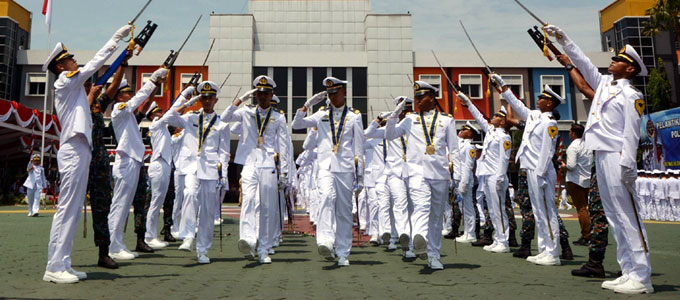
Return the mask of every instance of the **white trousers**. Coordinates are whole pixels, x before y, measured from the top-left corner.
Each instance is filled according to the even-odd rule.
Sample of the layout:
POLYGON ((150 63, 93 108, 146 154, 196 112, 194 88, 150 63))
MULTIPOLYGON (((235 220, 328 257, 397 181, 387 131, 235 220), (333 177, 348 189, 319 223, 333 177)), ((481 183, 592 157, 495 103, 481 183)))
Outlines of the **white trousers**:
POLYGON ((375 189, 377 198, 378 210, 378 226, 379 234, 390 233, 392 242, 396 240, 396 232, 394 228, 394 222, 392 208, 392 203, 387 182, 387 176, 380 176, 376 181, 376 187, 375 189))
MULTIPOLYGON (((364 189, 359 193, 357 202, 355 199, 352 199, 353 213, 357 213, 357 217, 359 221, 359 225, 361 230, 365 230, 365 233, 370 235, 370 207, 368 198, 368 191, 369 187, 364 187, 364 189)), ((319 192, 319 201, 321 204, 321 195, 319 192)))
POLYGON ((393 203, 392 207, 394 223, 394 230, 396 233, 397 237, 402 234, 405 234, 411 237, 411 216, 412 208, 409 202, 406 181, 400 177, 394 176, 389 176, 387 180, 387 191, 390 198, 392 199, 393 203))
POLYGON ((179 231, 180 224, 178 220, 180 215, 183 208, 184 200, 185 175, 179 173, 179 170, 176 168, 174 176, 175 192, 175 198, 173 206, 173 210, 172 214, 173 224, 171 228, 171 232, 175 232, 179 231))
POLYGON ((442 240, 442 226, 444 203, 448 198, 448 194, 449 180, 436 180, 428 179, 418 176, 411 176, 409 179, 409 188, 413 203, 413 212, 412 216, 413 230, 413 235, 420 234, 427 240, 427 251, 428 257, 439 259, 442 240))
POLYGON ((630 196, 635 195, 634 186, 626 187, 621 178, 620 154, 616 152, 595 151, 595 159, 598 184, 603 206, 609 225, 610 229, 614 236, 617 246, 617 260, 623 273, 627 273, 630 278, 639 282, 649 282, 651 278, 651 266, 649 252, 645 252, 640 236, 641 232, 649 249, 649 244, 644 224, 639 218, 639 214, 635 211, 639 206, 638 200, 630 196))
POLYGON ((453 214, 452 207, 449 202, 448 200, 444 202, 443 223, 443 230, 452 231, 453 229, 452 224, 453 226, 453 214))
POLYGON ((228 182, 227 184, 225 180, 225 184, 220 187, 219 188, 216 194, 216 200, 215 198, 217 209, 215 210, 215 214, 214 218, 217 222, 221 217, 221 212, 222 202, 226 193, 228 189, 228 182))
POLYGON ((504 175, 500 183, 496 176, 481 176, 480 180, 484 180, 485 194, 489 213, 494 229, 494 243, 503 245, 503 246, 508 247, 509 226, 507 214, 505 212, 505 199, 507 187, 507 180, 504 175))
POLYGON ((276 203, 278 206, 276 209, 275 214, 281 221, 276 223, 274 229, 274 241, 280 240, 282 235, 282 231, 285 225, 286 218, 291 218, 291 216, 288 216, 285 201, 285 194, 283 190, 278 190, 277 186, 277 194, 276 203))
POLYGON ((185 194, 186 208, 182 213, 182 221, 193 218, 193 229, 189 235, 186 224, 184 228, 180 224, 180 231, 185 233, 184 238, 193 238, 196 224, 196 215, 198 219, 198 231, 196 235, 196 249, 198 255, 207 254, 212 244, 214 228, 214 210, 217 209, 215 200, 217 191, 217 180, 203 180, 198 178, 195 174, 185 175, 185 194))
POLYGON ((317 229, 317 245, 328 244, 333 245, 336 255, 343 257, 349 257, 352 244, 352 205, 354 173, 335 173, 325 170, 319 170, 318 183, 318 188, 321 194, 320 201, 321 199, 317 229))
POLYGON ((40 200, 42 189, 39 187, 35 187, 33 188, 29 188, 28 187, 26 196, 27 200, 28 212, 29 215, 33 215, 39 213, 40 205, 40 200))
MULTIPOLYGON (((459 204, 463 215, 464 233, 469 236, 476 237, 475 230, 476 221, 475 214, 475 207, 472 200, 472 192, 473 184, 471 181, 466 188, 465 193, 460 195, 462 200, 459 204)), ((458 187, 459 182, 457 182, 458 187)))
POLYGON ((365 191, 367 196, 366 202, 368 207, 368 219, 366 225, 366 229, 370 236, 381 234, 379 219, 379 209, 380 205, 378 199, 376 189, 375 187, 365 187, 365 191))
POLYGON ((257 251, 259 256, 267 256, 269 250, 273 247, 275 231, 279 223, 278 216, 277 195, 278 197, 276 174, 274 168, 260 168, 244 165, 241 175, 242 183, 242 193, 243 193, 239 224, 239 238, 245 240, 253 249, 257 244, 257 251))
POLYGON ((123 234, 125 221, 128 217, 130 208, 137 188, 140 170, 142 163, 138 162, 119 151, 116 155, 116 161, 113 167, 114 188, 112 202, 108 220, 111 242, 109 251, 113 253, 119 252, 122 250, 128 250, 123 241, 123 234))
POLYGON ((167 162, 163 158, 150 163, 148 169, 148 176, 150 180, 151 190, 151 199, 146 221, 146 229, 145 238, 149 239, 158 238, 157 229, 160 210, 163 205, 168 189, 170 178, 171 169, 167 162))
POLYGON ((487 220, 484 218, 486 217, 483 210, 484 208, 485 199, 484 194, 484 184, 483 180, 478 180, 478 184, 477 189, 475 192, 476 202, 477 200, 476 207, 478 212, 480 223, 485 223, 487 220))
POLYGON ((61 180, 59 198, 57 209, 52 221, 48 250, 46 270, 52 272, 60 272, 71 268, 71 253, 78 223, 85 200, 91 156, 91 149, 86 138, 80 134, 62 143, 57 155, 59 172, 61 180))
MULTIPOLYGON (((556 175, 552 167, 548 172, 547 178, 542 178, 548 183, 542 187, 539 186, 539 177, 534 170, 527 169, 527 182, 529 191, 529 195, 533 213, 535 217, 538 247, 539 253, 545 252, 555 257, 559 257, 560 245, 559 225, 557 217, 557 210, 555 202, 555 185, 556 175), (553 238, 551 240, 551 235, 549 229, 551 229, 553 238), (549 221, 550 227, 548 225, 549 221)), ((598 181, 599 186, 603 185, 598 181)))

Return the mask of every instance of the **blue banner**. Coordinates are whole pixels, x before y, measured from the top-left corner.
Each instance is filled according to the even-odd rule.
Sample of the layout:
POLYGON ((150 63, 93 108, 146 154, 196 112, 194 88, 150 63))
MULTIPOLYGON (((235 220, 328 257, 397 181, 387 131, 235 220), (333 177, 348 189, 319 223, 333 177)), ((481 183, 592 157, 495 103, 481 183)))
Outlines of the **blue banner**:
POLYGON ((668 110, 659 112, 643 116, 641 124, 640 147, 642 151, 643 168, 646 170, 655 170, 680 169, 680 107, 668 110))

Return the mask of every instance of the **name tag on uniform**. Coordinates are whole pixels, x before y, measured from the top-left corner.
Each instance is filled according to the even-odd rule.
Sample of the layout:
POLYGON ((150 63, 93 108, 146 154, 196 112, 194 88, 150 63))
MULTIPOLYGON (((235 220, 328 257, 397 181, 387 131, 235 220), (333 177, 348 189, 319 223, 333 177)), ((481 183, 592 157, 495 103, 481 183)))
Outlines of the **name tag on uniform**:
POLYGON ((196 124, 191 124, 195 127, 198 127, 198 125, 196 124))
POLYGON ((321 122, 329 122, 329 119, 321 119, 321 122))

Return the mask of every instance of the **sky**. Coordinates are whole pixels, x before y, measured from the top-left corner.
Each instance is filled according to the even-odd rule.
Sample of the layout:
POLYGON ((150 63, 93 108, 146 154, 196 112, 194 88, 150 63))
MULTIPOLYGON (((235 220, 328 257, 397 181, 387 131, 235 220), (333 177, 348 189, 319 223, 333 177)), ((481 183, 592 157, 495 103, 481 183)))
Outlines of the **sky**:
MULTIPOLYGON (((525 31, 538 23, 512 0, 371 0, 373 13, 411 13, 413 17, 413 47, 416 52, 433 49, 439 51, 473 51, 457 21, 462 20, 480 51, 538 51, 536 46, 525 31)), ((62 41, 69 49, 96 50, 121 26, 130 21, 146 1, 142 0, 57 0, 53 5, 51 40, 48 48, 47 31, 41 0, 14 0, 33 13, 31 49, 52 49, 57 41, 62 41)), ((224 14, 248 12, 247 0, 154 0, 136 24, 144 25, 146 20, 152 20, 159 25, 146 50, 162 50, 177 49, 199 15, 204 14, 202 19, 190 41, 185 46, 185 50, 206 50, 209 46, 209 16, 211 12, 224 14)), ((546 22, 560 26, 584 51, 601 51, 598 15, 600 11, 614 0, 521 0, 524 4, 546 22)))

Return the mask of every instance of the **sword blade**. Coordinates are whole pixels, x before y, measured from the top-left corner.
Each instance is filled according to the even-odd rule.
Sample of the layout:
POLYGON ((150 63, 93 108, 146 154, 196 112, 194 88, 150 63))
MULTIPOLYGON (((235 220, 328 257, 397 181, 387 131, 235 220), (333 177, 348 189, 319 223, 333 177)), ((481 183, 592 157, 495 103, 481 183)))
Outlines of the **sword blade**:
POLYGON ((220 89, 222 89, 224 85, 225 85, 231 74, 231 71, 224 80, 220 86, 220 89))
POLYGON ((182 44, 179 49, 176 53, 182 52, 181 51, 185 45, 192 35, 194 31, 199 23, 202 17, 202 15, 200 15, 190 32, 189 34, 182 44))
POLYGON ((518 0, 513 0, 521 7, 530 15, 535 19, 542 25, 548 25, 548 23, 544 22, 518 0))
POLYGON ((202 77, 202 73, 205 66, 210 55, 212 49, 214 45, 216 39, 213 39, 209 48, 208 52, 206 56, 199 72, 199 73, 202 77))
POLYGON ((438 58, 435 53, 434 50, 431 50, 432 53, 435 60, 439 66, 440 69, 442 73, 443 73, 449 84, 452 88, 456 94, 460 92, 453 83, 447 73, 444 69, 438 58))
POLYGON ((148 0, 147 2, 134 18, 130 22, 130 23, 128 24, 133 25, 136 21, 150 4, 152 1, 153 0, 148 0))
POLYGON ((490 68, 484 59, 481 54, 478 50, 472 39, 466 29, 461 19, 459 22, 467 38, 478 56, 482 62, 489 73, 493 73, 492 72, 490 68))

